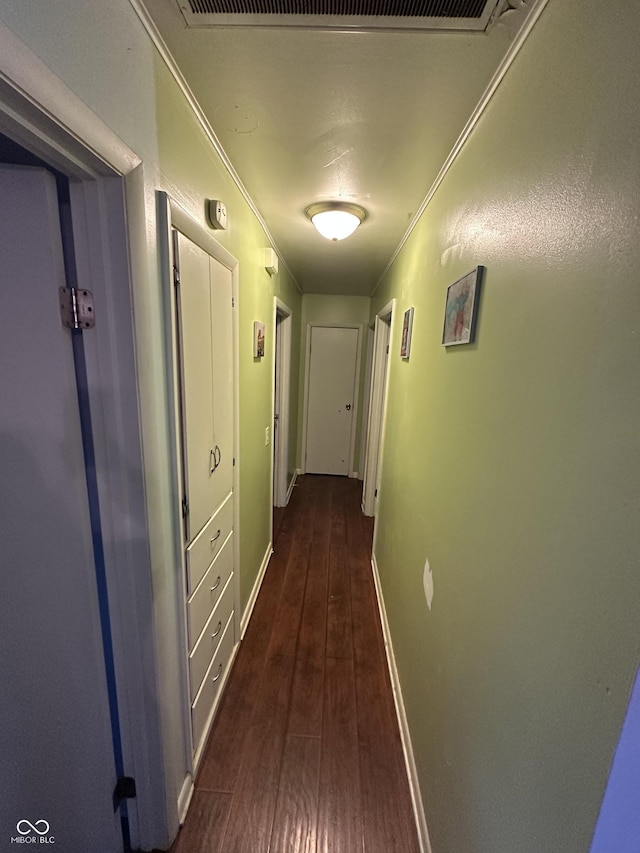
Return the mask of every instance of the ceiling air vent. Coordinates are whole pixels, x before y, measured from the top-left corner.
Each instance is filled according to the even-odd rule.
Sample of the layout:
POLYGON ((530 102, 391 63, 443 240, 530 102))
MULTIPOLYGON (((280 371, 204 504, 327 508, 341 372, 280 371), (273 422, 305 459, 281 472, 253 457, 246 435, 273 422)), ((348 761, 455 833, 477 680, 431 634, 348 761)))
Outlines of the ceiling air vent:
POLYGON ((394 29, 483 31, 498 8, 505 6, 505 0, 176 0, 189 27, 249 26, 254 27, 288 27, 348 30, 394 29))

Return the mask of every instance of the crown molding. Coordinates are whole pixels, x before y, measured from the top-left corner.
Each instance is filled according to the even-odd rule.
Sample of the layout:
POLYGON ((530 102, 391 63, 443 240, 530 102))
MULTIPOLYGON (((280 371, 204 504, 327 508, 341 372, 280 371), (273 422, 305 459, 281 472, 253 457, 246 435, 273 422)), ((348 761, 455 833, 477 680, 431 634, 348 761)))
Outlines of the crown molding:
POLYGON ((418 210, 414 215, 406 231, 375 285, 372 295, 376 292, 416 227, 420 219, 482 116, 546 6, 550 0, 507 0, 494 21, 494 25, 507 23, 511 26, 514 16, 528 12, 525 21, 455 143, 418 210))
POLYGON ((87 172, 87 153, 95 159, 91 167, 95 174, 128 174, 141 163, 141 159, 70 89, 45 65, 43 61, 0 21, 0 99, 2 103, 2 126, 9 122, 13 131, 18 131, 20 144, 31 144, 31 139, 36 140, 36 145, 47 144, 54 157, 61 144, 65 150, 65 162, 73 161, 83 175, 87 172))
POLYGON ((260 211, 249 193, 215 133, 207 117, 181 71, 156 25, 141 0, 129 0, 130 4, 141 22, 144 28, 180 90, 209 141, 251 210, 261 226, 269 242, 300 293, 302 289, 276 244, 260 211))

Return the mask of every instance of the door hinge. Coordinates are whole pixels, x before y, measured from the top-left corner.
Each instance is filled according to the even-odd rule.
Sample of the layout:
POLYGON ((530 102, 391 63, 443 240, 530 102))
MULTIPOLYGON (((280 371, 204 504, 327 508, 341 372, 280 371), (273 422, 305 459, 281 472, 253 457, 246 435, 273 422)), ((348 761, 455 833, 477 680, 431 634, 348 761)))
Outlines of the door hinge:
POLYGON ((65 327, 76 330, 93 328, 95 324, 93 293, 87 289, 59 287, 60 314, 62 322, 65 327))
POLYGON ((121 802, 125 799, 131 799, 136 798, 136 786, 134 778, 124 776, 118 778, 113 793, 113 802, 114 812, 116 812, 121 802))
POLYGON ((389 345, 387 345, 386 348, 386 353, 389 354, 389 345))
POLYGON ((181 503, 182 517, 186 518, 189 512, 189 507, 187 499, 185 495, 182 499, 181 503))
POLYGON ((232 301, 232 308, 235 308, 235 299, 232 295, 231 303, 232 301))
POLYGON ((177 287, 180 285, 180 271, 178 267, 174 265, 173 268, 173 276, 174 286, 177 287))
POLYGON ((375 488, 374 497, 377 497, 378 495, 378 489, 376 489, 375 488))
POLYGON ((236 463, 236 461, 235 456, 232 460, 232 466, 235 467, 236 463))

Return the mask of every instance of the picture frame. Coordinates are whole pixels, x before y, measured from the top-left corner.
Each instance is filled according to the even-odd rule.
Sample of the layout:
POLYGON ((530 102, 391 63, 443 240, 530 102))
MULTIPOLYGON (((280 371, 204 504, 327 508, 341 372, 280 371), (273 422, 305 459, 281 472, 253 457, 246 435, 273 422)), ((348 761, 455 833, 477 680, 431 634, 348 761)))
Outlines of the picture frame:
POLYGON ((471 271, 457 280, 447 288, 442 339, 442 345, 446 347, 470 343, 474 342, 479 301, 480 289, 483 277, 484 267, 478 266, 471 271))
POLYGON ((260 322, 256 321, 254 323, 253 350, 253 358, 262 358, 265 354, 265 324, 260 322))
POLYGON ((400 354, 402 359, 409 359, 411 347, 412 331, 414 312, 414 308, 412 307, 404 312, 400 354))

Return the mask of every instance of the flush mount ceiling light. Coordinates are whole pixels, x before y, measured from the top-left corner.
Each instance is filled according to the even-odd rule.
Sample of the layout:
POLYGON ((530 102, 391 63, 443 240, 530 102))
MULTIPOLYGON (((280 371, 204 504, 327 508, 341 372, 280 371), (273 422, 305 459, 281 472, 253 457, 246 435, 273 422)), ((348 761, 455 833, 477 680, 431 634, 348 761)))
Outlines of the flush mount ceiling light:
POLYGON ((358 205, 350 203, 336 202, 319 202, 309 206, 305 212, 319 233, 327 239, 334 241, 341 240, 351 235, 366 217, 366 211, 358 205))

